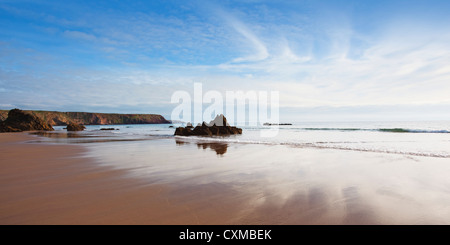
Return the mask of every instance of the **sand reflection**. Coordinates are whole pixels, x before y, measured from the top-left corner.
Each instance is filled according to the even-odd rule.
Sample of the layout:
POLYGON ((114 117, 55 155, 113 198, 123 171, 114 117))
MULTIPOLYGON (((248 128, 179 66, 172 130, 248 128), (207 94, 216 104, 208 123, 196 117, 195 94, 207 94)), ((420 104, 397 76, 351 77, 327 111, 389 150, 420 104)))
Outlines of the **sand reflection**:
MULTIPOLYGON (((222 156, 226 153, 228 148, 228 144, 222 143, 210 143, 202 142, 200 143, 196 143, 199 150, 200 149, 204 149, 202 150, 210 149, 213 151, 215 151, 218 156, 222 156)), ((184 141, 178 140, 176 140, 176 144, 178 145, 182 145, 189 144, 189 143, 184 141)))
POLYGON ((34 132, 30 134, 56 139, 75 138, 82 138, 93 137, 85 134, 79 134, 75 132, 55 132, 37 131, 39 132, 34 132))
POLYGON ((116 142, 139 141, 152 140, 156 140, 160 138, 156 137, 142 137, 130 136, 126 137, 117 135, 113 135, 106 132, 99 135, 98 134, 86 131, 74 132, 70 132, 40 131, 32 132, 29 134, 41 136, 43 137, 31 142, 36 143, 63 143, 74 144, 97 143, 116 142))
POLYGON ((197 143, 197 147, 199 148, 206 149, 210 148, 212 150, 216 152, 216 154, 221 156, 225 154, 227 151, 228 146, 227 144, 217 143, 197 143))
POLYGON ((150 184, 162 184, 170 186, 171 192, 167 198, 168 202, 190 211, 199 223, 234 224, 431 224, 448 224, 450 195, 447 187, 450 182, 446 173, 450 172, 450 167, 445 159, 415 158, 421 164, 408 158, 377 153, 351 152, 250 144, 227 144, 181 140, 167 139, 154 141, 140 141, 124 143, 95 144, 91 147, 89 156, 101 160, 105 165, 128 170, 130 176, 144 180, 150 184), (197 212, 191 210, 202 210, 197 212))

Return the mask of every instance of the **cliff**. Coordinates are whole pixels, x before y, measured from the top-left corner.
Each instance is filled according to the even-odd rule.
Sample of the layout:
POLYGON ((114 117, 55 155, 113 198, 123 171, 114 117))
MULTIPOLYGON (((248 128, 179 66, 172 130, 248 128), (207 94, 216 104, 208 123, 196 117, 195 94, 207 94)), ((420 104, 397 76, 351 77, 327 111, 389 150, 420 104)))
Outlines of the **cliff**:
MULTIPOLYGON (((68 125, 69 123, 73 123, 85 125, 98 125, 121 124, 158 124, 171 123, 161 115, 153 114, 124 114, 102 113, 73 112, 42 111, 34 111, 26 110, 24 111, 34 115, 40 118, 45 122, 53 126, 59 126, 68 125)), ((0 110, 0 120, 3 121, 8 117, 8 110, 0 110)))
POLYGON ((13 109, 8 112, 8 116, 6 120, 0 122, 0 132, 15 132, 30 131, 39 130, 50 131, 54 130, 51 125, 50 125, 36 115, 17 109, 13 109))

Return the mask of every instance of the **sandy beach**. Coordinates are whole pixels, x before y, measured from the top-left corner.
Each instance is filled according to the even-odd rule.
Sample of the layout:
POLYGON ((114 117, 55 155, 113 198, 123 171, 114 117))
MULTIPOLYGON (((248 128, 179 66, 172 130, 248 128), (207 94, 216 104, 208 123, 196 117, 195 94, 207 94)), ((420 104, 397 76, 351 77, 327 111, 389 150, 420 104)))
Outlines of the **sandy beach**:
POLYGON ((339 150, 244 144, 193 143, 173 138, 153 140, 80 144, 66 144, 36 143, 41 137, 20 133, 0 134, 1 171, 0 176, 0 224, 449 224, 450 204, 449 179, 445 176, 450 170, 447 159, 339 150))
POLYGON ((167 197, 165 185, 154 185, 148 186, 145 182, 129 178, 123 178, 124 171, 95 166, 94 160, 78 156, 84 150, 82 146, 65 145, 33 144, 23 143, 35 138, 24 133, 6 133, 0 135, 1 172, 0 177, 0 224, 148 224, 183 224, 216 223, 226 222, 227 218, 221 214, 209 215, 205 213, 207 217, 197 214, 198 210, 190 210, 190 205, 173 205, 167 197))
MULTIPOLYGON (((450 24, 450 1, 437 0, 383 1, 332 0, 310 1, 141 1, 0 1, 0 225, 340 225, 450 225, 450 24)), ((346 242, 359 232, 340 233, 346 242)), ((302 241, 301 232, 292 232, 293 239, 302 241)), ((314 240, 323 236, 336 238, 322 231, 314 240)), ((380 234, 370 232, 370 238, 380 234)))

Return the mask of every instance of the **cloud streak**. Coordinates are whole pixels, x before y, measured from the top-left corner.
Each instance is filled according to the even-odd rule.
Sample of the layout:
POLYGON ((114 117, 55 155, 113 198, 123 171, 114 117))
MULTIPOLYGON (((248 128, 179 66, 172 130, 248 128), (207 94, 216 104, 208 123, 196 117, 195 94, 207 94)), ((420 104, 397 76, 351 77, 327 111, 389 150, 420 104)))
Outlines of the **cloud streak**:
MULTIPOLYGON (((69 5, 72 14, 65 16, 65 6, 50 8, 37 4, 31 7, 17 3, 3 3, 0 9, 4 23, 13 23, 16 28, 6 28, 5 24, 0 24, 5 31, 0 37, 0 104, 62 109, 70 107, 115 110, 135 108, 139 112, 153 108, 170 110, 169 102, 172 93, 179 89, 191 91, 193 82, 202 82, 205 89, 223 91, 230 90, 279 90, 281 97, 280 106, 287 108, 337 108, 406 106, 449 105, 450 82, 450 31, 448 27, 413 12, 400 14, 379 9, 381 5, 367 7, 371 12, 361 13, 360 4, 349 1, 348 8, 332 4, 276 3, 269 2, 255 3, 214 4, 199 2, 186 3, 181 6, 165 3, 160 6, 147 6, 139 2, 126 6, 90 8, 90 2, 69 5), (16 19, 27 20, 14 23, 16 19)), ((439 21, 448 20, 447 16, 441 15, 439 21)))
POLYGON ((269 53, 266 47, 260 39, 252 32, 241 22, 233 17, 229 16, 224 16, 228 23, 233 27, 235 31, 242 35, 247 40, 248 44, 246 45, 255 51, 254 53, 245 57, 240 57, 233 59, 231 63, 255 62, 264 60, 269 57, 269 53))

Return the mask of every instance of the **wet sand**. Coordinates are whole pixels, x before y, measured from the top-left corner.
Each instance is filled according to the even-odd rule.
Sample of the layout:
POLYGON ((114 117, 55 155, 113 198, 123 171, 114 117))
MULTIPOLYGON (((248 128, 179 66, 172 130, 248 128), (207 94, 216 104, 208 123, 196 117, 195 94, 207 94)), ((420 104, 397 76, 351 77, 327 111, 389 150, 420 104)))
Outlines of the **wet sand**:
POLYGON ((0 224, 282 224, 450 224, 450 184, 448 159, 350 151, 246 144, 220 144, 187 142, 173 138, 156 140, 78 144, 60 144, 28 143, 37 140, 36 136, 19 133, 15 134, 0 134, 0 224))
MULTIPOLYGON (((203 206, 211 205, 206 198, 206 203, 172 203, 167 194, 169 188, 164 185, 150 185, 146 182, 130 178, 124 178, 124 171, 96 165, 95 160, 80 156, 85 150, 83 146, 52 144, 36 144, 24 143, 36 138, 24 133, 5 133, 0 135, 0 224, 149 224, 184 224, 217 223, 228 222, 228 218, 220 213, 213 213, 203 206)), ((233 203, 220 204, 229 211, 233 211, 233 203)))

